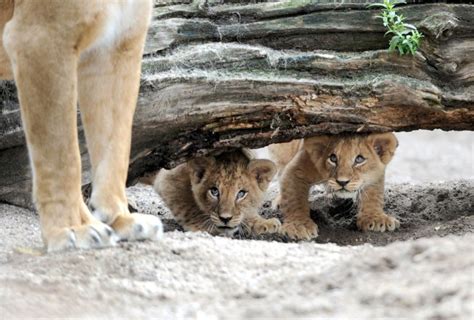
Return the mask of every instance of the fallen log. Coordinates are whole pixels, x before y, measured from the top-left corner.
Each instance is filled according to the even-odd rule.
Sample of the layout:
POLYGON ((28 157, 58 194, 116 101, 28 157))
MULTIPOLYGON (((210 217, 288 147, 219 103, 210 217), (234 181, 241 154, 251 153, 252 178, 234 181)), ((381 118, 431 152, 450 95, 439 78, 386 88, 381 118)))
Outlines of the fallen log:
MULTIPOLYGON (((238 147, 261 147, 269 144, 323 133, 405 131, 420 129, 474 130, 474 8, 468 0, 463 4, 424 3, 412 1, 399 8, 401 13, 424 34, 420 50, 413 56, 401 56, 387 52, 389 38, 384 36, 385 30, 377 16, 380 11, 367 8, 366 4, 309 0, 265 1, 199 0, 155 0, 154 16, 144 55, 141 88, 134 123, 132 151, 128 183, 132 184, 145 173, 163 167, 171 167, 196 155, 204 155, 219 150, 238 147)), ((31 178, 14 85, 10 82, 1 82, 0 87, 1 102, 0 111, 0 201, 30 207, 31 178)), ((89 167, 84 140, 80 129, 85 186, 89 183, 89 167)))

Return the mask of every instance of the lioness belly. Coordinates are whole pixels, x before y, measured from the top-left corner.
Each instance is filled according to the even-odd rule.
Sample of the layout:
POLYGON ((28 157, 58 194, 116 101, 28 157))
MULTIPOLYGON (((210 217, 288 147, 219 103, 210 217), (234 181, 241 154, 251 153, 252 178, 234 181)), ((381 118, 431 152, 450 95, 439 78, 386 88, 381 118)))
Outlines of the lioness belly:
POLYGON ((101 27, 97 37, 87 49, 83 52, 82 56, 85 56, 96 51, 109 50, 115 47, 128 38, 132 38, 142 30, 141 26, 151 18, 151 0, 125 0, 121 1, 106 1, 98 14, 102 15, 100 23, 101 27))

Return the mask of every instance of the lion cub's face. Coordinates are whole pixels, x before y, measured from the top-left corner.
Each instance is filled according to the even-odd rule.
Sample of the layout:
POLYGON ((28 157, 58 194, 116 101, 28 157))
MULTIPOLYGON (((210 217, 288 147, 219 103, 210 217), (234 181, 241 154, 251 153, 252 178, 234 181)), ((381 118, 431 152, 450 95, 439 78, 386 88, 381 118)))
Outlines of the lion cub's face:
POLYGON ((199 209, 209 214, 210 218, 208 228, 211 233, 233 235, 238 229, 241 224, 246 213, 256 212, 261 204, 265 192, 276 171, 274 163, 268 160, 251 160, 240 152, 222 154, 215 157, 198 158, 189 162, 192 192, 199 209))
POLYGON ((309 153, 312 161, 323 176, 325 180, 325 184, 329 192, 340 198, 355 198, 365 187, 383 180, 386 166, 392 158, 398 143, 394 133, 384 133, 382 134, 356 135, 339 137, 337 136, 322 136, 306 139, 304 145, 305 150, 309 153))

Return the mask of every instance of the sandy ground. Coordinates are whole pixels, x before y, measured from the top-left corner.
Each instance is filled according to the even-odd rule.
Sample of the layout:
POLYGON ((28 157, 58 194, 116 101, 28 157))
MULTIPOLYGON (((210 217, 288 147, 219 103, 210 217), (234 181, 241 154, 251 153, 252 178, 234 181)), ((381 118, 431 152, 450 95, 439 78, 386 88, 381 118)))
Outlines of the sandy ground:
MULTIPOLYGON (((473 154, 474 132, 419 132, 399 134, 400 148, 387 174, 386 210, 400 218, 402 225, 400 231, 388 234, 362 233, 353 228, 353 212, 343 207, 324 206, 321 196, 316 190, 312 195, 315 199, 313 217, 319 224, 321 233, 316 242, 289 243, 279 237, 263 237, 259 240, 212 237, 203 233, 185 233, 178 231, 169 214, 150 188, 143 186, 130 187, 128 192, 141 211, 162 216, 168 231, 161 242, 121 243, 118 247, 94 251, 79 251, 37 256, 41 245, 37 215, 31 211, 7 205, 0 205, 0 318, 65 317, 150 318, 338 318, 474 319, 474 185, 473 154)), ((265 215, 279 215, 265 207, 262 211, 265 215)))

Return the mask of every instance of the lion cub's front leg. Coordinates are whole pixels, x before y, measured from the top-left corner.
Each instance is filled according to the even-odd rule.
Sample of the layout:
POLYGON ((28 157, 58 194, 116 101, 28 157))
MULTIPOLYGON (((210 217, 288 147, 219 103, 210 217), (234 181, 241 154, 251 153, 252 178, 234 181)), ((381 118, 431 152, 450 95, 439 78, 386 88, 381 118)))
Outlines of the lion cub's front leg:
POLYGON ((318 228, 310 216, 310 210, 308 200, 308 193, 314 179, 314 172, 310 171, 313 166, 309 158, 304 151, 300 151, 292 160, 285 169, 280 179, 280 200, 279 207, 283 214, 284 222, 280 231, 291 239, 300 240, 309 240, 318 237, 318 228))
POLYGON ((363 231, 376 231, 380 232, 389 231, 393 231, 400 227, 400 222, 395 218, 387 214, 383 210, 384 201, 383 196, 383 180, 376 184, 365 189, 363 194, 361 197, 359 206, 359 211, 357 215, 357 227, 363 231))

